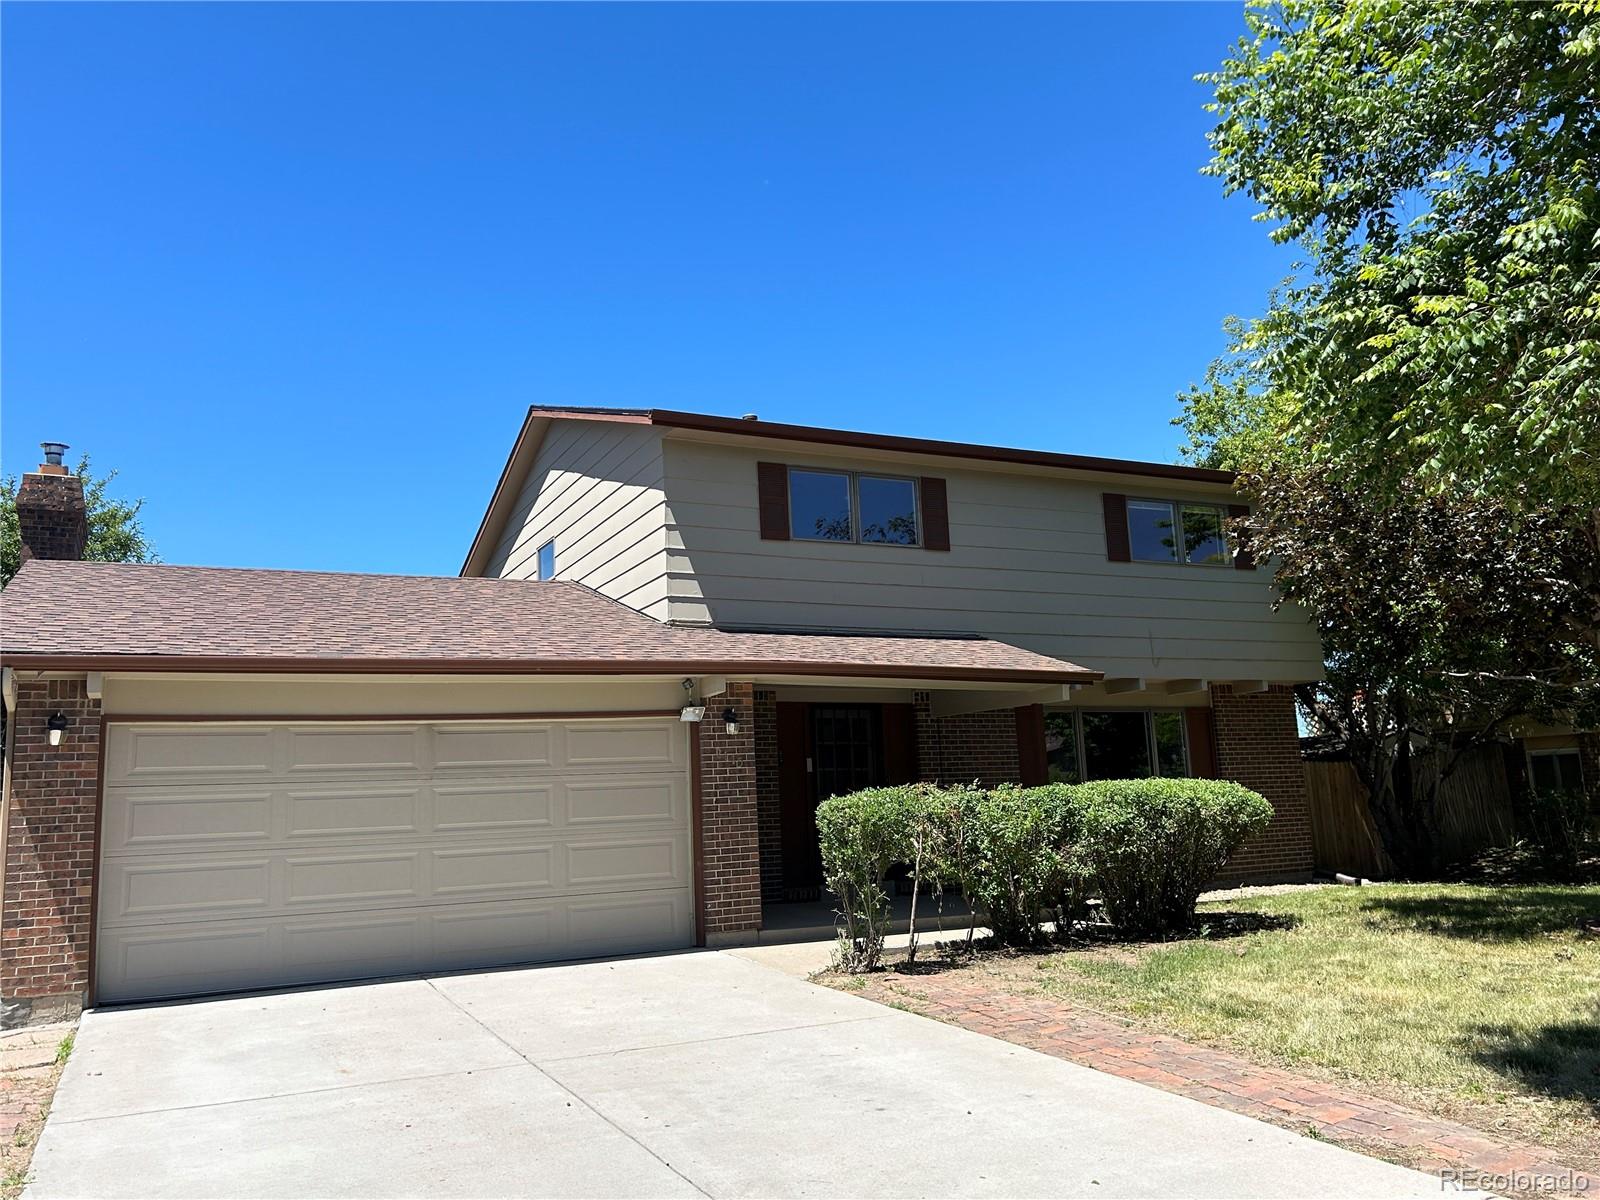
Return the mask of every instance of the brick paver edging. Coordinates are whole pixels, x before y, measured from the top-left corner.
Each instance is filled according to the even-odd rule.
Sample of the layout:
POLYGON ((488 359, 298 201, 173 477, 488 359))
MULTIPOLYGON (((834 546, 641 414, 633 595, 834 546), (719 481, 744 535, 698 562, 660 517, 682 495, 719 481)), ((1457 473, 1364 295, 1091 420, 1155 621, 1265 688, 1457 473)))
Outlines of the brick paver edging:
POLYGON ((1490 1137, 1484 1132, 1363 1093, 1252 1062, 1230 1052, 1139 1029, 1117 1019, 1042 996, 999 991, 946 976, 906 976, 883 974, 869 977, 858 994, 1089 1067, 1299 1131, 1312 1128, 1328 1141, 1393 1153, 1409 1165, 1423 1171, 1470 1170, 1497 1177, 1570 1179, 1574 1195, 1600 1197, 1599 1181, 1554 1160, 1544 1147, 1490 1137))

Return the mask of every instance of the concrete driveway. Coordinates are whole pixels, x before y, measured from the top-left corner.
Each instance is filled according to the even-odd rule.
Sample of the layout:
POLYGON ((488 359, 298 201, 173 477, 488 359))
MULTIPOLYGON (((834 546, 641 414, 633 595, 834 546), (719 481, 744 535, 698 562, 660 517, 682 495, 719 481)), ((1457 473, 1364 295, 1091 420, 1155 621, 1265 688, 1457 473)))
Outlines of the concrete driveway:
POLYGON ((687 953, 88 1013, 33 1161, 32 1200, 78 1197, 529 1196, 1438 1196, 1436 1180, 1157 1090, 810 984, 733 953, 687 953))

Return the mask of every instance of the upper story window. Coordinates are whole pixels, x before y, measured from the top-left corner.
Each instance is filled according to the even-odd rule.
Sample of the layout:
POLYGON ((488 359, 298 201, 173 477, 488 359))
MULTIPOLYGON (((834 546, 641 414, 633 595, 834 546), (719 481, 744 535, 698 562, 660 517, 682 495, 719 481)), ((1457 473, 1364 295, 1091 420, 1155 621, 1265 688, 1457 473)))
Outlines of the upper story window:
POLYGON ((540 546, 537 552, 537 580, 549 580, 554 578, 555 572, 555 544, 553 539, 540 546))
POLYGON ((1196 565, 1227 566, 1231 555, 1222 529, 1227 510, 1217 505, 1129 497, 1127 501, 1127 525, 1129 548, 1133 560, 1151 562, 1179 562, 1196 565))
POLYGON ((854 541, 850 475, 843 473, 791 469, 789 473, 789 499, 791 536, 798 539, 836 541, 854 541))
POLYGON ((795 468, 788 470, 790 536, 794 539, 888 544, 914 546, 919 544, 916 480, 907 478, 795 468))

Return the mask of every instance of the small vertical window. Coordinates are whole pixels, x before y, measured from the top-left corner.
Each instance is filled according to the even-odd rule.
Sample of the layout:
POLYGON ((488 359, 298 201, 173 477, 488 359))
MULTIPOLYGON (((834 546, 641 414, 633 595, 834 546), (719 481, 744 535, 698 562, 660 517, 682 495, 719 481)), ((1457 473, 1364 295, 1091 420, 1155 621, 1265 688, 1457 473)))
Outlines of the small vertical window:
POLYGON ((1132 559, 1140 561, 1161 562, 1178 562, 1178 536, 1175 506, 1171 502, 1137 499, 1130 499, 1127 503, 1129 539, 1132 559))
POLYGON ((1228 563, 1228 551, 1223 532, 1223 511, 1215 506, 1184 504, 1182 508, 1182 527, 1186 562, 1193 564, 1215 565, 1228 563))
POLYGON ((1165 711, 1152 713, 1153 729, 1159 775, 1166 777, 1187 777, 1190 773, 1185 741, 1185 721, 1183 712, 1165 711))
POLYGON ((1077 714, 1070 712, 1045 712, 1045 746, 1048 781, 1054 783, 1079 783, 1082 779, 1078 758, 1077 714))
POLYGON ((861 529, 861 542, 916 545, 918 541, 915 483, 909 479, 860 475, 857 481, 858 505, 861 529))
POLYGON ((537 552, 537 579, 542 580, 549 580, 554 578, 555 572, 555 542, 551 540, 540 546, 537 552))
POLYGON ((842 473, 789 469, 791 537, 796 539, 834 541, 854 541, 854 532, 852 519, 850 476, 842 473))

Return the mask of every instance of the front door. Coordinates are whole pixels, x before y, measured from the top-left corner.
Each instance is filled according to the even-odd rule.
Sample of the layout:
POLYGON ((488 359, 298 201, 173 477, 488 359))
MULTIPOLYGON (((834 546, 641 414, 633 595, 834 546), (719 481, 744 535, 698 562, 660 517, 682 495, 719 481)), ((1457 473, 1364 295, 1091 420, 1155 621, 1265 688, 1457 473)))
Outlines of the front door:
POLYGON ((886 783, 882 715, 880 705, 779 704, 779 728, 782 780, 783 879, 785 897, 796 900, 820 898, 823 875, 815 818, 816 807, 823 799, 886 783))

